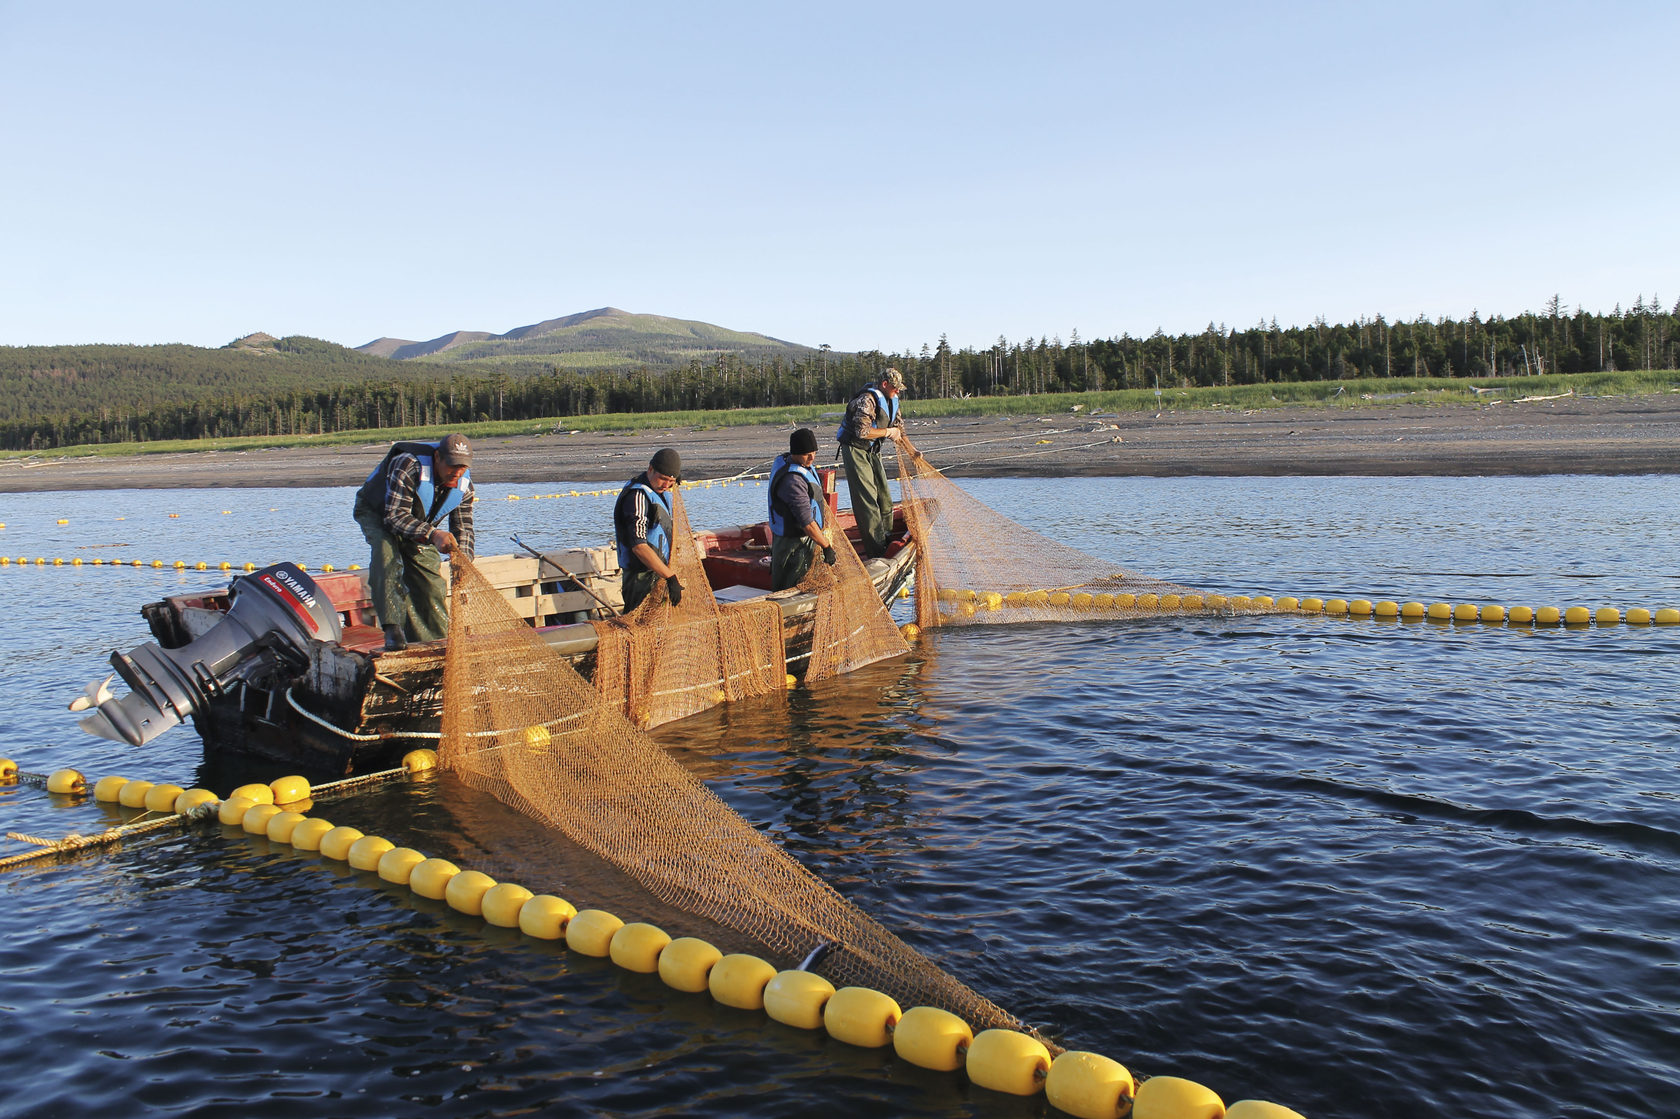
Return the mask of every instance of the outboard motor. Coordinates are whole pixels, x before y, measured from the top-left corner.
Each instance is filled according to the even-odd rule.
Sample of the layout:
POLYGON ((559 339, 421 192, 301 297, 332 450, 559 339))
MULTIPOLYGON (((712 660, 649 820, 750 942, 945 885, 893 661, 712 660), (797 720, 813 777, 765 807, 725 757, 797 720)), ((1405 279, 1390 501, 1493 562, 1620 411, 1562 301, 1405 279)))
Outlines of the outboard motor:
POLYGON ((78 723, 89 734, 141 746, 207 706, 210 700, 240 681, 251 680, 279 667, 301 672, 308 664, 312 642, 338 642, 342 633, 338 613, 319 586, 297 566, 287 561, 235 579, 229 586, 232 602, 225 616, 209 631, 182 648, 169 650, 151 642, 126 654, 114 650, 109 662, 132 689, 128 695, 114 698, 107 688, 110 679, 88 686, 85 694, 70 705, 71 710, 97 709, 78 723))

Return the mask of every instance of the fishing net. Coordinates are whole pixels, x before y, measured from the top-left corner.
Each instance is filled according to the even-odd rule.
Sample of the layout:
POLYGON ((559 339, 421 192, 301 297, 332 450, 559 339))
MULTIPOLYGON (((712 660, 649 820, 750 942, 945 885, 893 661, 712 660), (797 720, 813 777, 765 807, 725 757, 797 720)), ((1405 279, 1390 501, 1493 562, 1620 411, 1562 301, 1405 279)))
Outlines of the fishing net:
MULTIPOLYGON (((875 986, 908 1005, 933 1005, 952 1011, 978 1028, 1021 1028, 1013 1017, 939 969, 791 858, 679 765, 524 622, 470 562, 457 560, 451 598, 451 629, 446 653, 440 762, 444 768, 538 821, 627 874, 662 903, 743 934, 781 967, 794 966, 821 943, 833 946, 816 969, 835 983, 875 986)), ((662 655, 683 656, 678 640, 660 643, 662 655)), ((690 605, 685 601, 672 615, 678 622, 690 605)))
POLYGON ((938 625, 1090 620, 1182 614, 1264 613, 1275 609, 1272 599, 1210 594, 1120 567, 1038 533, 998 513, 949 480, 906 439, 898 441, 902 507, 918 553, 916 580, 916 620, 923 629, 938 625))
POLYGON ((838 561, 832 566, 817 558, 798 587, 816 595, 810 659, 804 677, 807 684, 852 671, 863 666, 909 652, 907 644, 887 610, 879 593, 845 532, 830 532, 838 561))
POLYGON ((636 726, 649 728, 682 718, 726 701, 785 694, 786 659, 780 610, 774 603, 750 600, 721 607, 715 598, 692 533, 681 493, 673 490, 671 566, 684 589, 680 605, 672 606, 664 581, 628 615, 593 622, 598 637, 593 681, 604 700, 617 704, 636 726))

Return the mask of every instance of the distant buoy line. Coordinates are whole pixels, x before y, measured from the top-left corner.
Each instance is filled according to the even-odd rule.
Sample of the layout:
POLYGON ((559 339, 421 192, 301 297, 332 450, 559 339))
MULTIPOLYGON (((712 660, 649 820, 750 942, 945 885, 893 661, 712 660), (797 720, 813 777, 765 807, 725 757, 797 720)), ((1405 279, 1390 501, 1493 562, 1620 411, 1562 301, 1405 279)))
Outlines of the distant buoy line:
POLYGON ((1680 624, 1680 609, 1602 606, 1598 608, 1457 603, 1355 599, 1259 595, 1087 593, 1062 589, 1004 592, 967 589, 940 588, 939 600, 957 604, 966 618, 987 611, 1017 608, 1071 608, 1093 612, 1124 611, 1126 618, 1153 611, 1170 616, 1193 615, 1226 616, 1247 613, 1295 614, 1384 621, 1466 623, 1520 627, 1543 626, 1589 627, 1669 625, 1680 624))
MULTIPOLYGON (((946 588, 939 591, 940 600, 958 603, 975 613, 1019 607, 1073 607, 1094 612, 1125 611, 1129 618, 1140 611, 1158 610, 1164 614, 1236 614, 1254 610, 1382 621, 1469 623, 1521 627, 1660 626, 1680 624, 1680 609, 1673 608, 1506 605, 1382 600, 1256 595, 1138 595, 1040 590, 1007 592, 946 588)), ((0 567, 98 567, 253 572, 259 568, 255 563, 120 560, 0 556, 0 567)), ((362 570, 357 562, 341 568, 329 563, 318 568, 325 573, 362 570)), ((309 564, 297 563, 300 570, 310 571, 309 564)))
MULTIPOLYGON (((961 1071, 978 1087, 1016 1096, 1044 1094, 1050 1105, 1078 1119, 1228 1119, 1303 1119, 1297 1111, 1270 1102, 1244 1099, 1227 1107, 1217 1093, 1197 1082, 1174 1076, 1135 1077, 1123 1064, 1098 1053, 1070 1050, 1053 1057, 1042 1042, 1022 1032, 992 1028, 976 1034, 958 1015, 928 1005, 903 1009, 886 993, 863 987, 837 987, 803 967, 780 970, 762 958, 746 953, 725 954, 703 939, 673 936, 648 922, 634 922, 487 875, 307 813, 318 796, 434 770, 437 754, 424 748, 406 755, 400 768, 315 786, 299 775, 243 785, 221 798, 209 791, 108 775, 90 786, 95 800, 158 813, 87 836, 50 840, 14 833, 7 836, 42 848, 0 861, 0 868, 215 816, 223 827, 338 861, 496 927, 516 929, 536 940, 564 941, 569 951, 610 961, 627 971, 658 976, 667 986, 735 1008, 760 1011, 793 1029, 823 1030, 837 1041, 863 1048, 891 1048, 906 1063, 937 1071, 961 1071)), ((0 759, 0 782, 42 783, 54 796, 85 796, 91 789, 82 772, 68 768, 45 775, 21 772, 11 759, 0 759)))
MULTIPOLYGON (((261 565, 251 562, 236 564, 229 561, 212 562, 204 561, 123 560, 115 559, 74 557, 70 559, 20 556, 14 557, 0 555, 0 566, 70 568, 97 567, 148 569, 162 569, 229 572, 234 571, 255 572, 261 565)), ((327 573, 342 570, 361 570, 362 566, 356 562, 342 568, 329 563, 315 569, 327 573)), ((300 570, 312 570, 308 564, 296 563, 300 570)))

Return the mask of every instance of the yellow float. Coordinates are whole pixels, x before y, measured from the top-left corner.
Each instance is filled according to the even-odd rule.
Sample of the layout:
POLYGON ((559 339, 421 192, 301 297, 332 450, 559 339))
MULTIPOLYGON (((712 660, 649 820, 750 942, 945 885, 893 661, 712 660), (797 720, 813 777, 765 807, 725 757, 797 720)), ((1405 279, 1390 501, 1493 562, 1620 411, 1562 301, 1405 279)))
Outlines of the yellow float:
POLYGON ((674 989, 690 993, 703 993, 708 991, 711 972, 723 957, 721 951, 707 941, 690 937, 680 937, 673 940, 659 956, 658 974, 663 982, 674 989))
POLYGON ((293 829, 290 842, 294 849, 302 851, 319 851, 321 842, 324 836, 333 830, 334 825, 327 821, 317 818, 307 818, 293 829))
POLYGON ((576 914, 577 910, 570 902, 552 895, 534 895, 520 908, 518 924, 523 933, 538 939, 557 940, 562 938, 571 918, 576 914))
POLYGON ((413 892, 423 897, 440 901, 445 899, 447 886, 452 879, 462 871, 454 864, 441 858, 429 858, 418 864, 411 871, 408 884, 413 892))
POLYGON ((836 991, 833 984, 815 973, 799 970, 786 970, 776 974, 765 987, 762 995, 765 1012, 774 1020, 796 1028, 811 1030, 824 1028, 824 1009, 836 991))
POLYGON ((742 1010, 761 1010, 763 1006, 763 991, 776 973, 776 969, 761 958, 747 954, 724 955, 711 969, 708 978, 708 989, 715 1001, 742 1010))
POLYGON ((298 825, 308 818, 297 811, 280 810, 268 819, 265 833, 268 839, 275 842, 290 844, 292 835, 298 825))
POLYGON ((1066 1051, 1056 1057, 1049 1067, 1044 1086, 1047 1099, 1051 1105, 1079 1119, 1111 1119, 1124 1113, 1136 1088, 1135 1079, 1125 1066, 1105 1056, 1085 1051, 1066 1051))
POLYGON ((364 837, 360 830, 350 826, 339 826, 333 828, 320 838, 318 849, 321 854, 336 861, 345 861, 348 857, 352 845, 364 837))
POLYGON ((145 807, 146 798, 154 786, 152 782, 141 780, 132 780, 122 785, 118 792, 118 803, 123 807, 140 809, 145 807))
POLYGON ((482 872, 467 870, 458 873, 450 877, 444 891, 443 899, 450 908, 470 916, 482 916, 482 900, 485 894, 496 885, 495 880, 482 872))
POLYGON ((49 792, 62 795, 70 795, 79 794, 86 791, 86 781, 83 774, 73 769, 60 769, 50 774, 47 779, 46 786, 49 792))
POLYGON ((566 933, 566 942, 569 948, 585 955, 603 958, 610 956, 612 939, 625 923, 615 915, 597 909, 584 909, 570 920, 566 933))
POLYGON ((892 1032, 903 1013, 897 1003, 884 993, 863 987, 845 987, 834 992, 823 1011, 823 1024, 828 1034, 837 1040, 863 1048, 881 1048, 890 1044, 892 1032))
POLYGON ((971 1028, 958 1016, 939 1008, 920 1006, 906 1010, 894 1029, 892 1039, 895 1052, 901 1058, 919 1067, 939 1071, 953 1071, 963 1068, 967 1051, 974 1038, 971 1028))
POLYGON ((253 804, 243 815, 240 822, 242 829, 249 834, 266 836, 268 821, 283 810, 272 804, 253 804))
POLYGON ((1223 1102, 1217 1094, 1199 1083, 1174 1076, 1156 1076, 1142 1082, 1137 1089, 1132 1115, 1134 1119, 1222 1119, 1226 1112, 1223 1102))
POLYGON ((128 783, 128 778, 119 778, 119 776, 109 776, 94 782, 94 799, 103 805, 119 805, 118 795, 128 783))
POLYGON ((143 803, 147 811, 169 814, 174 813, 176 800, 187 790, 178 785, 165 783, 154 785, 146 792, 143 803))
MULTIPOLYGON (((428 858, 422 853, 410 847, 395 847, 381 855, 375 869, 380 879, 397 885, 409 885, 413 870, 428 858)), ((274 824, 271 820, 271 831, 274 824)))
POLYGON ((1043 1044, 1023 1033, 1001 1029, 989 1029, 977 1034, 967 1053, 965 1067, 969 1080, 981 1087, 1018 1096, 1030 1096, 1040 1091, 1051 1066, 1051 1057, 1043 1044))
POLYGON ((481 914, 490 925, 506 928, 518 928, 520 923, 520 916, 525 905, 535 896, 532 891, 520 884, 501 882, 486 891, 480 900, 481 914))

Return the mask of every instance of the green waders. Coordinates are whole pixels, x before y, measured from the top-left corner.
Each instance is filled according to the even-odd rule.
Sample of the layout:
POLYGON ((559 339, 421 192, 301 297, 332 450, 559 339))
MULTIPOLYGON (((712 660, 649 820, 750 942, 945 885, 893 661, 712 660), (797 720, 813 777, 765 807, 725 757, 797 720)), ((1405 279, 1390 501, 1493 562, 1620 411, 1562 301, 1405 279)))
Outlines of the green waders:
POLYGON ((409 641, 429 641, 446 637, 448 632, 448 584, 442 573, 440 554, 434 546, 395 536, 385 529, 382 515, 357 504, 353 514, 372 550, 368 571, 370 590, 374 608, 382 625, 400 624, 409 641))
POLYGON ((771 590, 776 591, 795 586, 804 578, 812 563, 817 551, 815 541, 805 535, 795 536, 773 536, 771 551, 771 590))
POLYGON ((841 458, 846 474, 852 508, 861 536, 861 550, 865 558, 879 557, 884 553, 886 538, 892 522, 892 502, 890 486, 882 455, 863 446, 848 443, 841 446, 841 458))

